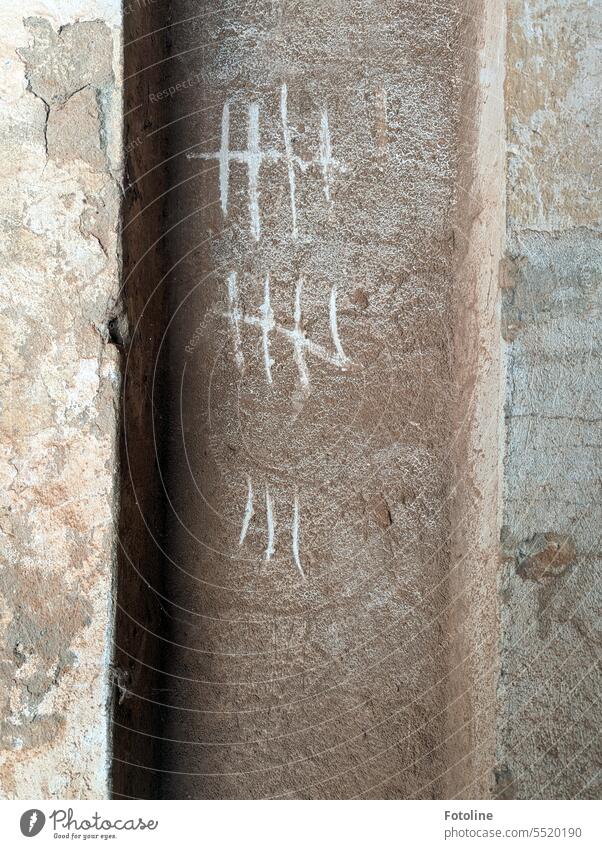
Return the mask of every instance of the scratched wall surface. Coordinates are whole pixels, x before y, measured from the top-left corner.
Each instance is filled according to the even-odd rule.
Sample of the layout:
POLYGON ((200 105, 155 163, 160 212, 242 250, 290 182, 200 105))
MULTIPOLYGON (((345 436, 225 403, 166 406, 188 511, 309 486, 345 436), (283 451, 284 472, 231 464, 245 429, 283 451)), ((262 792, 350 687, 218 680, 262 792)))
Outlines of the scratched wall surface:
POLYGON ((111 343, 109 326, 119 287, 119 210, 121 193, 120 4, 117 0, 68 0, 58 3, 24 0, 3 3, 0 12, 0 49, 2 60, 0 91, 2 169, 0 174, 2 323, 1 381, 5 391, 0 420, 2 494, 0 592, 0 798, 99 798, 108 794, 109 756, 109 684, 116 499, 116 404, 120 384, 118 352, 111 343))
POLYGON ((507 101, 508 147, 508 255, 503 319, 507 370, 503 529, 501 671, 499 687, 497 793, 503 797, 599 798, 601 753, 599 733, 600 579, 600 444, 601 430, 600 305, 602 270, 600 255, 600 105, 594 91, 600 72, 600 9, 594 4, 513 1, 508 4, 507 101))
POLYGON ((0 798, 196 797, 467 798, 599 797, 600 505, 600 289, 599 102, 594 95, 599 68, 600 20, 595 4, 560 0, 507 0, 480 4, 336 0, 207 3, 173 0, 169 30, 162 5, 146 0, 124 7, 116 0, 9 0, 0 8, 2 151, 2 384, 8 387, 0 416, 2 488, 0 594, 0 798), (504 187, 502 71, 506 36, 507 183, 504 187), (117 505, 120 509, 119 614, 114 635, 117 505), (122 474, 118 481, 117 405, 123 383, 122 474), (121 82, 126 78, 126 122, 122 125, 121 82), (131 43, 121 64, 121 25, 131 43), (117 690, 111 735, 110 681, 117 690), (118 236, 122 202, 127 235, 118 236))
POLYGON ((449 315, 453 286, 451 255, 460 75, 456 67, 461 21, 455 4, 323 0, 319 2, 206 4, 174 2, 171 84, 184 83, 171 98, 171 320, 162 353, 170 366, 170 443, 165 478, 169 502, 166 589, 169 619, 162 668, 169 671, 159 689, 163 710, 162 794, 168 797, 435 797, 443 795, 444 678, 449 642, 443 624, 449 564, 450 407, 455 395, 449 315))

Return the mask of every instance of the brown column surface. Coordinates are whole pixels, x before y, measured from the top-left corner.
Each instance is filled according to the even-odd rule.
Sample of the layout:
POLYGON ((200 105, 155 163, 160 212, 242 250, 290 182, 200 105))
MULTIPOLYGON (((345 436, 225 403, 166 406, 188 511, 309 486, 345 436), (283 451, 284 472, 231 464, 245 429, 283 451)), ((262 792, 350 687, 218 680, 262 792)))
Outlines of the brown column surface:
POLYGON ((170 370, 169 450, 163 471, 168 501, 165 601, 169 624, 161 665, 166 672, 157 697, 162 704, 162 793, 163 797, 428 798, 444 796, 447 670, 450 637, 446 630, 450 552, 451 472, 454 430, 453 251, 462 74, 458 70, 463 24, 456 4, 315 0, 287 3, 202 3, 180 0, 172 5, 170 157, 170 321, 161 353, 170 370))

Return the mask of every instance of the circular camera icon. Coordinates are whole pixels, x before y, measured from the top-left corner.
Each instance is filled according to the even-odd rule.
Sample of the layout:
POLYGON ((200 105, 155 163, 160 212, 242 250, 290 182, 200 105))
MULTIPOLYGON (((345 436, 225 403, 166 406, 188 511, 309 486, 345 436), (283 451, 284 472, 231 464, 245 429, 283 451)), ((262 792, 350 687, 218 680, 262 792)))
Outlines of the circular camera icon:
POLYGON ((33 837, 40 833, 44 826, 46 818, 43 812, 38 809, 31 809, 24 812, 20 819, 20 825, 21 833, 27 837, 33 837))

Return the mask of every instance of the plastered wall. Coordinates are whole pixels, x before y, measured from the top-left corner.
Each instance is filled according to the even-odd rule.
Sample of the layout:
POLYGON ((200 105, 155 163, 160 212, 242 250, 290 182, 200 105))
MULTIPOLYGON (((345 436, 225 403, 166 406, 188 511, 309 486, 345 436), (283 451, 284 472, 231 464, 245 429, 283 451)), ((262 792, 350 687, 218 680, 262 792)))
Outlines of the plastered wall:
POLYGON ((504 288, 503 325, 505 370, 505 457, 503 483, 502 571, 500 578, 501 620, 497 784, 502 797, 600 798, 599 688, 601 495, 600 490, 600 285, 600 107, 595 92, 600 72, 600 10, 595 3, 511 2, 508 7, 507 62, 507 260, 501 281, 504 288))
POLYGON ((110 665, 112 642, 118 477, 116 432, 120 377, 118 352, 111 342, 109 326, 119 294, 121 166, 121 7, 113 0, 48 2, 4 2, 0 11, 1 90, 0 261, 3 308, 1 337, 3 398, 1 414, 2 564, 0 568, 0 796, 4 798, 69 797, 103 797, 107 795, 110 752, 110 665))

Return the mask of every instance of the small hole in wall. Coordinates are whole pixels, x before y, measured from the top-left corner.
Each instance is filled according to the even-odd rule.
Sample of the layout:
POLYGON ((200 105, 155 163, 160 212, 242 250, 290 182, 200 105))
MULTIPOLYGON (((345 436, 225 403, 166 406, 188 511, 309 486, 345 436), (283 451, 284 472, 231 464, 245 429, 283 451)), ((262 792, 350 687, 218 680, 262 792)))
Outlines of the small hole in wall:
POLYGON ((117 346, 121 348, 124 347, 124 339, 122 334, 118 317, 112 317, 107 324, 107 328, 109 343, 117 346))

